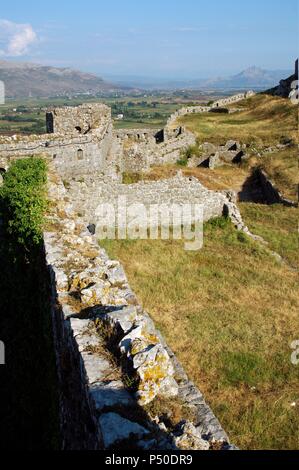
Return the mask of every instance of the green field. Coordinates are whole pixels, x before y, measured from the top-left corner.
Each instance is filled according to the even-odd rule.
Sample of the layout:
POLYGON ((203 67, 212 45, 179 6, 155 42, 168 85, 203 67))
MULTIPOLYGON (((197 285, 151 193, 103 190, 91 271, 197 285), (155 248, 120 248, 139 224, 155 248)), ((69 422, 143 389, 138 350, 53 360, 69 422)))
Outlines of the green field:
MULTIPOLYGON (((3 134, 11 135, 16 133, 25 134, 41 134, 46 132, 45 123, 45 113, 47 108, 58 106, 76 106, 86 102, 88 103, 101 102, 106 104, 111 107, 115 128, 162 128, 170 115, 182 106, 186 104, 186 98, 179 96, 162 97, 154 95, 150 96, 145 96, 137 97, 131 96, 104 98, 93 97, 87 96, 70 99, 66 97, 42 99, 30 99, 13 101, 9 101, 4 105, 0 106, 0 135, 3 134), (125 119, 117 120, 118 114, 123 114, 125 119)), ((187 101, 188 105, 196 104, 203 101, 187 101)))

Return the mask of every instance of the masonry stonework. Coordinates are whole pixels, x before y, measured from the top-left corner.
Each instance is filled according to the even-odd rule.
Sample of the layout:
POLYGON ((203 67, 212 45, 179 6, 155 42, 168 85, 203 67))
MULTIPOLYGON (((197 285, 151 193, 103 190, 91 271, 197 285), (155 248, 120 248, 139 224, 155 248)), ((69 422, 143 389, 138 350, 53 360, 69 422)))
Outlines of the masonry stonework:
POLYGON ((122 184, 122 173, 126 171, 148 171, 151 165, 176 162, 182 150, 195 143, 195 137, 183 128, 169 125, 161 131, 145 130, 113 131, 110 109, 103 105, 84 105, 77 108, 66 108, 49 111, 47 115, 48 134, 40 136, 0 138, 0 167, 4 172, 15 159, 42 154, 48 160, 49 176, 48 188, 51 205, 47 218, 47 231, 44 235, 46 261, 51 277, 52 311, 53 328, 60 385, 61 423, 64 449, 108 449, 133 437, 135 448, 146 450, 206 450, 214 448, 232 449, 227 436, 198 389, 190 382, 183 369, 131 289, 120 262, 110 259, 87 229, 87 224, 96 224, 95 214, 98 205, 107 202, 116 207, 119 196, 126 196, 128 204, 142 202, 147 208, 152 204, 203 204, 204 221, 224 214, 230 217, 236 227, 250 235, 235 204, 233 195, 227 192, 209 191, 194 178, 184 178, 180 172, 176 177, 167 180, 129 185, 122 184), (193 420, 186 418, 173 429, 168 428, 163 418, 146 416, 145 405, 160 397, 174 398, 192 411, 193 420), (136 383, 136 391, 129 390, 123 380, 123 374, 110 354, 114 354, 136 383), (107 331, 114 342, 114 349, 108 351, 104 336, 107 331), (72 437, 72 428, 76 435, 72 437))

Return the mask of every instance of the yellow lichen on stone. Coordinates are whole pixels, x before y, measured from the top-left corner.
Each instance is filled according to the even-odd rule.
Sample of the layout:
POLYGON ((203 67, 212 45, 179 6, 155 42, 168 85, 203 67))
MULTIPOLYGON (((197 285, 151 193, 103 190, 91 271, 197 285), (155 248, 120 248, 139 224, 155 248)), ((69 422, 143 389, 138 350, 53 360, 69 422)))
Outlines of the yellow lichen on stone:
POLYGON ((143 381, 145 382, 152 381, 156 383, 163 379, 165 376, 165 370, 161 365, 156 363, 151 363, 146 369, 143 373, 143 381))

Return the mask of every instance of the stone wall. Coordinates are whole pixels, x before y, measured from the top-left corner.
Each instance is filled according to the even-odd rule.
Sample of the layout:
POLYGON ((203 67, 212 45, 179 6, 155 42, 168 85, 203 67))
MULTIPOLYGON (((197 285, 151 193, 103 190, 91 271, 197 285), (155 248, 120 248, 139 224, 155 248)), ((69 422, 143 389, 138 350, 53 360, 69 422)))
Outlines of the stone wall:
MULTIPOLYGON (((94 227, 95 232, 97 232, 97 219, 98 221, 97 208, 103 204, 108 204, 113 206, 115 214, 117 214, 120 196, 124 198, 127 206, 135 204, 143 204, 146 212, 144 216, 149 221, 150 207, 157 205, 161 206, 166 205, 168 208, 172 203, 181 207, 185 204, 200 205, 203 207, 203 221, 207 221, 213 218, 223 216, 228 216, 236 228, 255 240, 261 241, 260 238, 252 234, 244 223, 242 217, 236 204, 236 196, 229 191, 212 191, 205 188, 195 177, 184 177, 180 171, 176 176, 172 178, 156 181, 141 182, 129 185, 118 183, 112 184, 104 181, 99 185, 96 181, 80 182, 76 182, 72 181, 68 187, 68 194, 72 202, 75 213, 83 219, 85 224, 94 227)), ((157 225, 161 227, 161 217, 157 225)), ((114 219, 117 227, 117 218, 114 219)), ((193 222, 199 220, 194 218, 193 222)), ((140 225, 144 225, 142 220, 140 225)))
POLYGON ((280 203, 286 206, 294 207, 298 207, 298 203, 290 200, 284 197, 271 180, 265 171, 259 168, 256 170, 256 174, 261 186, 265 201, 269 204, 276 204, 280 203))
POLYGON ((109 180, 120 180, 123 172, 141 172, 148 171, 151 165, 158 165, 166 163, 175 163, 180 157, 182 151, 195 144, 195 138, 193 134, 180 127, 176 129, 167 130, 147 129, 113 130, 110 107, 99 104, 60 108, 47 113, 47 128, 49 133, 45 135, 25 137, 21 136, 5 137, 0 137, 0 168, 6 170, 11 162, 20 157, 35 155, 44 155, 52 159, 58 172, 65 180, 76 179, 83 179, 94 175, 98 180, 100 175, 109 180))
POLYGON ((53 315, 58 368, 60 372, 61 384, 66 384, 61 399, 61 427, 64 440, 64 449, 108 449, 116 445, 145 450, 182 450, 235 449, 230 444, 227 436, 198 389, 189 380, 183 369, 146 312, 142 308, 130 287, 123 269, 119 262, 110 260, 105 251, 99 247, 96 239, 92 237, 74 211, 69 193, 53 169, 49 173, 49 196, 52 202, 47 224, 47 231, 44 235, 47 262, 52 276, 53 315), (182 411, 181 419, 174 425, 169 424, 170 408, 157 417, 146 410, 146 404, 163 397, 170 397, 182 411), (72 401, 75 410, 80 410, 74 415, 83 417, 80 424, 72 414, 72 401), (73 425, 73 441, 68 438, 73 425), (128 386, 130 382, 137 383, 134 387, 128 386), (75 383, 74 389, 69 388, 71 383, 75 383), (81 447, 78 439, 81 435, 81 447))
POLYGON ((150 167, 154 165, 173 164, 179 160, 183 151, 187 149, 190 145, 194 145, 196 142, 195 136, 183 128, 177 128, 169 136, 164 130, 147 132, 143 130, 124 132, 115 131, 114 134, 117 147, 116 153, 118 160, 118 164, 122 172, 129 172, 136 173, 149 171, 150 167))
POLYGON ((171 115, 168 120, 166 128, 167 132, 171 132, 171 130, 176 123, 177 119, 183 116, 188 114, 199 113, 204 113, 209 112, 214 109, 219 107, 220 108, 254 96, 255 93, 252 91, 247 91, 249 92, 242 93, 225 98, 219 100, 214 102, 211 106, 198 106, 184 107, 180 109, 171 115))
POLYGON ((48 133, 58 133, 66 135, 79 134, 86 134, 105 126, 106 122, 111 122, 111 108, 101 103, 94 104, 85 104, 75 107, 68 107, 56 108, 46 113, 46 124, 48 133))
POLYGON ((91 175, 95 174, 99 175, 112 174, 117 178, 116 171, 112 171, 110 163, 110 155, 113 139, 113 130, 110 109, 103 105, 94 105, 75 108, 59 108, 52 113, 58 116, 54 119, 55 126, 61 133, 47 134, 38 136, 34 135, 27 137, 22 136, 4 137, 0 137, 0 168, 7 169, 11 162, 21 157, 36 155, 44 155, 52 160, 59 174, 65 179, 79 179, 87 175, 91 175), (79 122, 84 130, 86 125, 96 125, 96 128, 91 128, 88 133, 82 133, 76 130, 73 125, 79 122), (63 118, 69 115, 69 119, 63 118), (66 133, 62 132, 65 127, 66 133), (91 113, 94 109, 94 115, 91 113))

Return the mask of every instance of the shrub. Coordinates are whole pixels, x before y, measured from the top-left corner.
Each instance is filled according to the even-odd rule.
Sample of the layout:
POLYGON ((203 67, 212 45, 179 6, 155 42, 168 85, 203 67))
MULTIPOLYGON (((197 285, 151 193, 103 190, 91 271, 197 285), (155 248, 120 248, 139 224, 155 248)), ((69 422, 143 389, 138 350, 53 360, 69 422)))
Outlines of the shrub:
POLYGON ((30 157, 32 158, 19 160, 13 163, 5 175, 3 184, 0 190, 1 210, 5 229, 15 242, 29 249, 31 247, 39 244, 42 239, 42 234, 43 218, 47 203, 45 195, 46 171, 46 164, 42 159, 30 157))
POLYGON ((126 172, 122 174, 124 175, 123 176, 122 180, 123 184, 133 184, 137 183, 142 180, 142 174, 138 173, 134 173, 126 172))
POLYGON ((183 157, 178 160, 177 161, 177 165, 180 166, 184 167, 187 166, 188 160, 188 159, 183 157))

